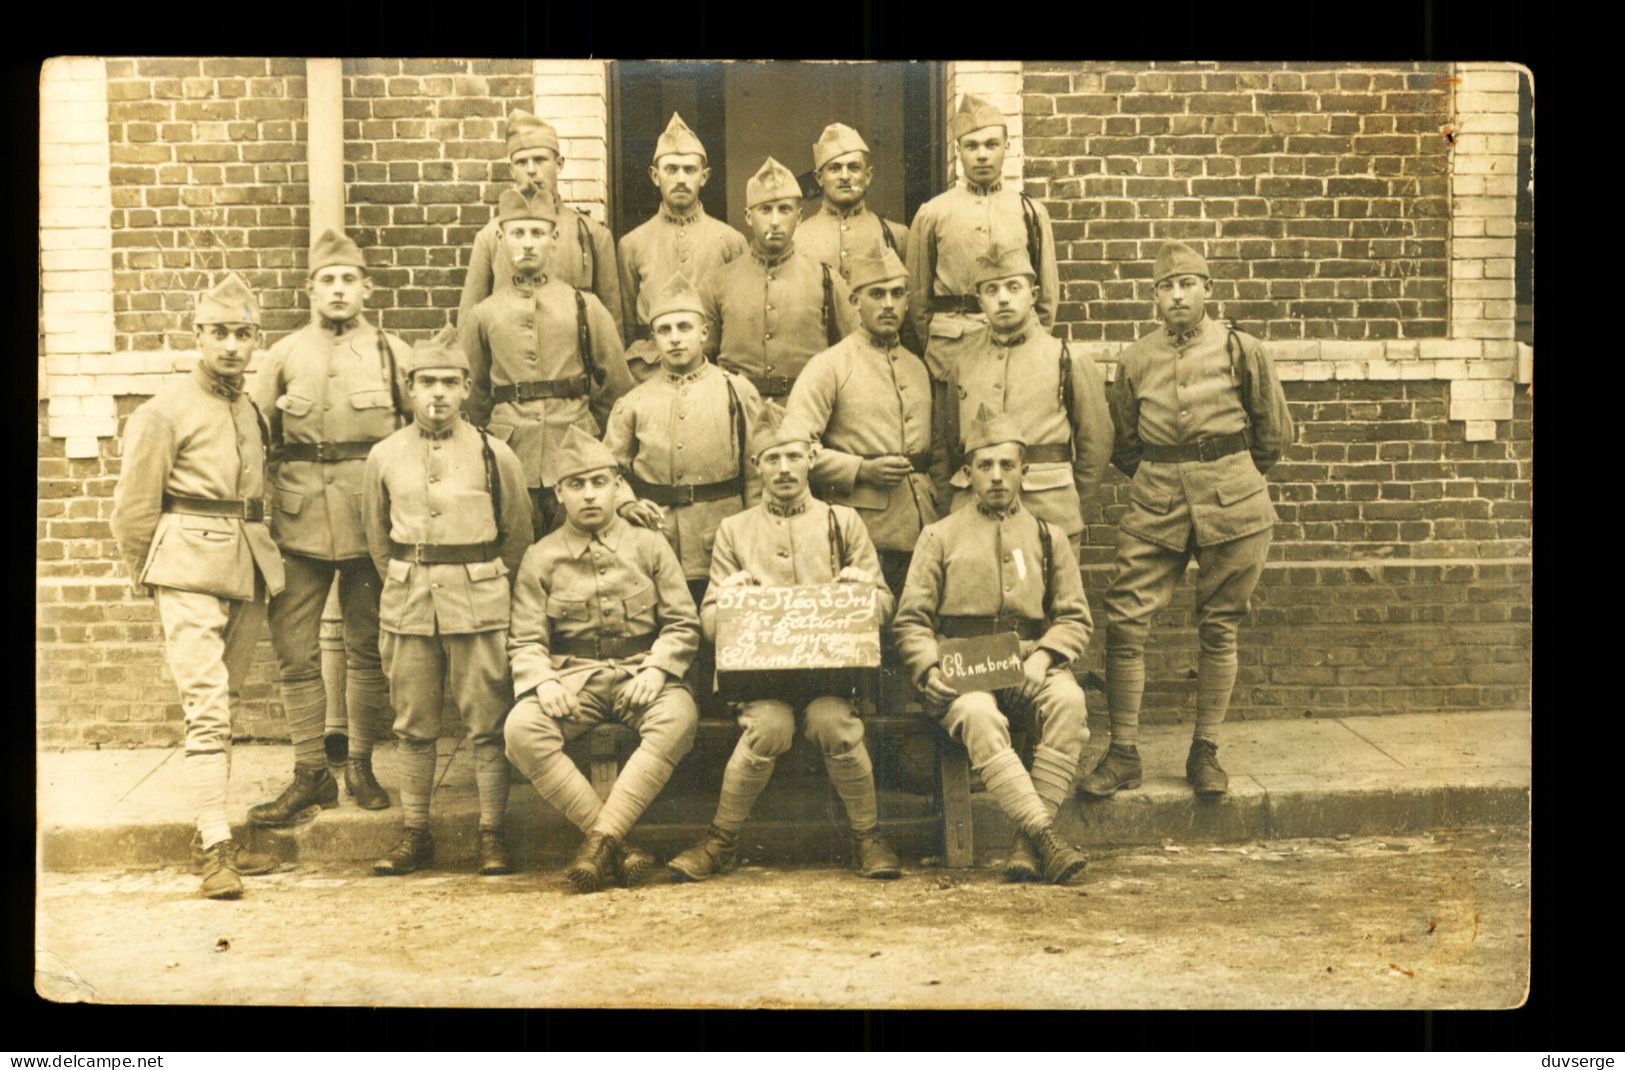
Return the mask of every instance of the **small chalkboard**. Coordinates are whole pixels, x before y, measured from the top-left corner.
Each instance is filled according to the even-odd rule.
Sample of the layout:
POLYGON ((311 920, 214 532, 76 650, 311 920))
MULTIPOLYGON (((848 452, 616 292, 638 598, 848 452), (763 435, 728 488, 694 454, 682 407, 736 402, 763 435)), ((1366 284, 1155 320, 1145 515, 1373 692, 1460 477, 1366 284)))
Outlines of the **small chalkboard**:
POLYGON ((949 684, 962 694, 979 691, 992 691, 1021 685, 1025 679, 1019 639, 1014 631, 963 639, 941 639, 938 645, 939 667, 949 684))
POLYGON ((737 699, 787 697, 803 691, 838 694, 855 686, 859 672, 878 668, 881 658, 879 626, 874 587, 864 584, 838 583, 800 586, 742 586, 717 588, 716 659, 718 691, 726 697, 737 699))

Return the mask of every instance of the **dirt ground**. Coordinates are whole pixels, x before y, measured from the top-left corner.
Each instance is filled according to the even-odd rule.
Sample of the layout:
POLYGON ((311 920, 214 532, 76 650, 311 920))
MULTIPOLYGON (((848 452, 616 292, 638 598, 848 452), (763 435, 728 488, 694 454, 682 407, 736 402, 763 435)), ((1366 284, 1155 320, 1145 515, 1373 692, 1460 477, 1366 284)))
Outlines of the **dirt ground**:
POLYGON ((834 868, 747 869, 709 882, 567 896, 555 870, 481 879, 467 867, 397 879, 373 878, 363 866, 298 866, 249 880, 246 897, 232 904, 196 898, 196 878, 182 869, 43 874, 37 900, 36 989, 51 1000, 135 1003, 553 1007, 569 1006, 1021 1008, 1505 1008, 1524 1000, 1529 964, 1529 843, 1526 829, 1461 831, 1403 838, 1259 842, 1238 846, 1175 845, 1096 852, 1082 882, 1066 887, 1003 884, 994 869, 958 871, 910 867, 898 882, 868 882, 834 868))

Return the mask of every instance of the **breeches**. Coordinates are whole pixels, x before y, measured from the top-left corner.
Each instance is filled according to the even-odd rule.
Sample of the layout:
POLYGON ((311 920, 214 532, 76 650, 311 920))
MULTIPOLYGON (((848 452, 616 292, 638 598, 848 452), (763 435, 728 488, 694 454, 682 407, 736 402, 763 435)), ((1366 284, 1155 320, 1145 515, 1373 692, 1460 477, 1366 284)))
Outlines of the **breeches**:
POLYGON ((384 630, 380 639, 383 669, 389 681, 391 701, 396 713, 393 729, 398 736, 410 740, 434 740, 440 735, 442 700, 447 690, 467 727, 472 742, 502 742, 502 721, 513 701, 506 646, 506 628, 476 633, 428 636, 402 635, 384 630))
POLYGON ((270 600, 268 611, 271 636, 283 681, 292 682, 321 679, 319 636, 321 619, 335 570, 339 576, 339 589, 347 667, 351 670, 381 669, 379 634, 379 607, 382 584, 370 557, 334 561, 284 554, 286 584, 282 592, 270 600))
MULTIPOLYGON (((776 758, 789 750, 795 733, 795 711, 788 702, 764 699, 745 702, 739 708, 737 721, 744 730, 742 739, 753 754, 761 758, 776 758)), ((828 755, 845 753, 861 743, 864 733, 863 723, 853 712, 851 703, 846 699, 833 696, 822 696, 808 701, 804 708, 804 735, 828 755)))
POLYGON ((154 597, 165 639, 166 660, 181 696, 186 726, 185 752, 189 755, 229 751, 231 737, 231 709, 251 665, 254 648, 259 636, 264 609, 262 602, 220 598, 211 594, 154 586, 154 597))
POLYGON ((1000 751, 1011 747, 1009 716, 1030 716, 1035 719, 1040 744, 1077 761, 1088 738, 1086 704, 1083 692, 1070 672, 1060 669, 1048 675, 1029 711, 1024 708, 1018 689, 1005 689, 995 692, 980 691, 962 694, 940 712, 933 711, 946 731, 965 746, 973 768, 982 766, 1000 751))
POLYGON ((1273 532, 1267 529, 1253 535, 1207 547, 1196 546, 1193 538, 1183 551, 1173 551, 1120 530, 1113 581, 1105 597, 1108 652, 1143 652, 1153 617, 1170 602, 1176 582, 1193 556, 1198 564, 1195 609, 1202 651, 1218 655, 1235 650, 1238 628, 1250 609, 1250 597, 1263 570, 1273 532))
POLYGON ((527 777, 533 777, 542 760, 600 723, 621 722, 638 732, 641 745, 675 766, 692 749, 697 731, 698 711, 690 691, 679 683, 669 681, 643 710, 617 714, 614 708, 615 696, 633 677, 623 670, 603 669, 594 672, 577 696, 581 712, 568 718, 556 719, 544 713, 534 694, 527 694, 509 713, 505 729, 507 756, 527 777))

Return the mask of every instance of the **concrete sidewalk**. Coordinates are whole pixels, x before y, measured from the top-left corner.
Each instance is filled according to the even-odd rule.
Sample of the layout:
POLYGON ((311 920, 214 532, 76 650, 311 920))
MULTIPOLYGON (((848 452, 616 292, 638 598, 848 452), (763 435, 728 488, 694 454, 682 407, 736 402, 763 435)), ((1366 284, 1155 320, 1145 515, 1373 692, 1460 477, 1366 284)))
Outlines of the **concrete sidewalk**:
MULTIPOLYGON (((1073 799, 1060 815, 1062 832, 1085 846, 1220 842, 1314 836, 1399 834, 1432 828, 1526 824, 1530 813, 1531 717, 1527 711, 1234 722, 1222 728, 1220 758, 1231 778, 1229 796, 1198 804, 1182 777, 1190 725, 1142 726, 1140 748, 1147 774, 1143 787, 1104 801, 1073 799)), ((46 870, 182 864, 193 827, 179 749, 40 753, 38 757, 38 855, 46 870)), ((230 797, 232 821, 242 841, 289 861, 368 862, 388 850, 399 836, 398 778, 394 745, 380 745, 374 767, 395 804, 385 811, 364 812, 347 799, 303 826, 283 831, 249 829, 242 824, 248 805, 271 798, 286 784, 291 768, 290 746, 245 744, 234 748, 230 797)), ((456 862, 473 858, 477 814, 470 753, 465 742, 442 739, 433 820, 437 860, 456 862)), ((515 781, 509 805, 508 834, 521 865, 567 858, 580 838, 525 782, 515 781)), ((992 798, 979 791, 972 797, 977 860, 1003 854, 1012 830, 992 798)), ((715 803, 714 789, 685 806, 701 828, 715 803)), ((1105 725, 1092 722, 1085 770, 1105 747, 1105 725)), ((935 850, 930 844, 898 843, 908 864, 935 850)))

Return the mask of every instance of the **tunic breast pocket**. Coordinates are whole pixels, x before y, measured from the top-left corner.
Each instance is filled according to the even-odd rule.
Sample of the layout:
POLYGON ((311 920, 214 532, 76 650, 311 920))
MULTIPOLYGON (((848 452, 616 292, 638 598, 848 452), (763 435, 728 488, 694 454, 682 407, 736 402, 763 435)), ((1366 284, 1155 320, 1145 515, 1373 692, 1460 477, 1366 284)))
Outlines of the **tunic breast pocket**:
POLYGON ((283 415, 283 424, 285 428, 291 425, 298 426, 313 410, 315 403, 312 399, 293 394, 283 394, 276 399, 275 406, 283 415))
POLYGON ((372 437, 383 438, 393 431, 395 414, 393 397, 388 389, 370 389, 352 392, 349 399, 362 438, 372 437))
POLYGON ((655 622, 655 608, 658 602, 658 592, 652 584, 647 584, 623 600, 624 614, 629 633, 641 633, 651 629, 655 622))
POLYGON ((546 610, 548 617, 562 621, 587 622, 591 620, 591 612, 586 599, 574 599, 550 595, 547 602, 546 610))
POLYGON ((473 621, 476 628, 505 627, 509 621, 511 592, 507 578, 509 573, 506 564, 500 560, 466 564, 468 578, 473 621))

